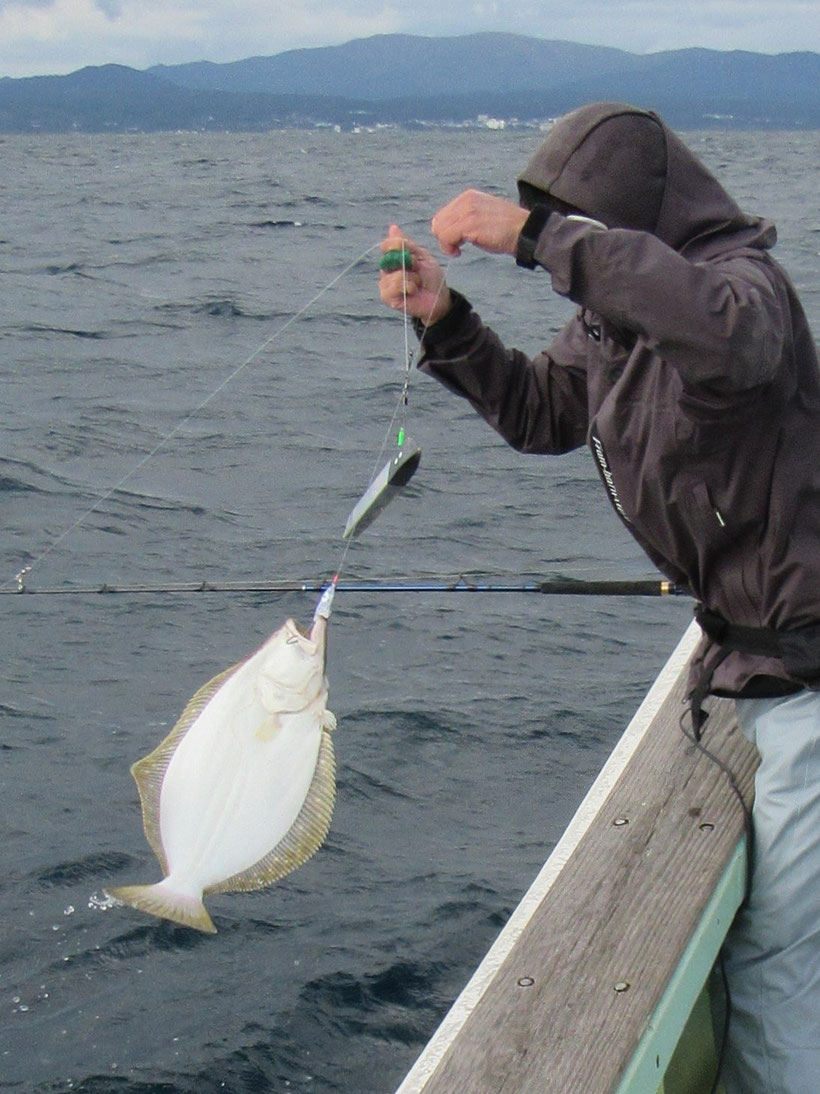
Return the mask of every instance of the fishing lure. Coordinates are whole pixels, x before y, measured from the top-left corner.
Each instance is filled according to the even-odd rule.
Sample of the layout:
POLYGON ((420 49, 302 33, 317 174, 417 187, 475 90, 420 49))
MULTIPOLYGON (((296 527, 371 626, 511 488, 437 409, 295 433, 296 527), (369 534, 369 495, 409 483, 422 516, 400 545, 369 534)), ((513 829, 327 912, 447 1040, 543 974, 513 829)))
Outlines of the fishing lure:
POLYGON ((395 456, 387 462, 354 507, 349 516, 342 537, 348 539, 358 534, 368 527, 409 481, 419 466, 421 451, 418 445, 406 437, 403 427, 398 433, 398 450, 395 456))
MULTIPOLYGON (((355 537, 371 524, 381 512, 407 484, 418 468, 421 455, 420 447, 407 437, 404 424, 397 432, 397 451, 373 478, 370 484, 350 513, 343 534, 344 539, 355 537)), ((378 266, 382 271, 389 272, 412 269, 412 254, 405 246, 385 251, 378 266)), ((407 408, 411 359, 407 339, 407 313, 405 305, 405 341, 406 362, 404 383, 400 403, 403 407, 407 408)))
POLYGON ((410 251, 404 247, 388 250, 383 254, 379 264, 380 271, 389 272, 394 272, 400 269, 408 270, 412 268, 412 256, 410 251))

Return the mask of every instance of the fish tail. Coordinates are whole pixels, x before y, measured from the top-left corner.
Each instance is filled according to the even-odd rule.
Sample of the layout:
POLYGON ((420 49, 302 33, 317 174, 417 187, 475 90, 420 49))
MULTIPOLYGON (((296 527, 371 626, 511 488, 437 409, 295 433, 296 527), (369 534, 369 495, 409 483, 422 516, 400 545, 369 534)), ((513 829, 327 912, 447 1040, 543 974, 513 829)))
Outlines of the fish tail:
POLYGON ((217 933, 216 928, 201 899, 197 896, 171 887, 167 880, 151 885, 135 885, 106 889, 108 895, 132 907, 158 917, 207 933, 217 933))

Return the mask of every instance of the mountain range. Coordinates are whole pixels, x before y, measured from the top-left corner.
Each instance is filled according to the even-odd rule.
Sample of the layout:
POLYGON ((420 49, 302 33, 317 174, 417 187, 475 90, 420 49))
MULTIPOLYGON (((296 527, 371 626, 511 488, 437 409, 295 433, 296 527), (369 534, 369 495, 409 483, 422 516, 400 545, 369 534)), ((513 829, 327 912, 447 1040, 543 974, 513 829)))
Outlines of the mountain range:
POLYGON ((0 132, 71 131, 145 131, 169 129, 270 129, 295 126, 451 125, 482 124, 497 118, 509 124, 535 124, 594 99, 622 100, 658 109, 673 125, 695 127, 713 124, 743 127, 820 128, 820 52, 803 52, 773 55, 740 51, 726 52, 696 48, 639 55, 622 50, 506 34, 489 33, 443 38, 383 34, 338 46, 296 50, 221 64, 206 61, 138 70, 115 64, 84 68, 68 75, 0 79, 0 132))

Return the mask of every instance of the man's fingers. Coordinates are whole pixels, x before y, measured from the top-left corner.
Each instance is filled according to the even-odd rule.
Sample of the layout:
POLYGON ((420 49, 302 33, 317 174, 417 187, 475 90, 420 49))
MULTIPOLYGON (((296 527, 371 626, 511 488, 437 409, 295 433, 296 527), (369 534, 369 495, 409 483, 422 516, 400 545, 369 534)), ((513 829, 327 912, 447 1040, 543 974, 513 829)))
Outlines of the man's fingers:
POLYGON ((433 218, 431 228, 445 254, 458 256, 464 243, 470 243, 491 253, 510 253, 514 255, 518 234, 529 213, 517 204, 490 194, 471 189, 463 192, 437 212, 433 218))

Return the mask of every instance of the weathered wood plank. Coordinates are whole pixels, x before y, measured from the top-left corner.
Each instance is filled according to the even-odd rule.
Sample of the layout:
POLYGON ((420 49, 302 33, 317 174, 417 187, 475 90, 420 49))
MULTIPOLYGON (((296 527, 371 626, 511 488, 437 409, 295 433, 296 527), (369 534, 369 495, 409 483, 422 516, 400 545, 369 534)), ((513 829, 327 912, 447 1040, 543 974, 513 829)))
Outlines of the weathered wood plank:
POLYGON ((615 1094, 644 1094, 661 1084, 662 1094, 704 1094, 711 1091, 717 1065, 716 1043, 710 1016, 707 1024, 701 1022, 696 1035, 692 1023, 699 997, 705 997, 711 971, 728 929, 743 898, 747 871, 745 840, 738 845, 658 1005, 652 1013, 646 1030, 621 1079, 615 1094))
MULTIPOLYGON (((684 668, 603 805, 471 1011, 429 1074, 410 1089, 429 1094, 546 1094, 582 1091, 586 1094, 610 1094, 616 1087, 744 831, 743 811, 722 770, 685 738, 680 728, 686 674, 684 668)), ((703 740, 733 772, 746 800, 751 801, 756 755, 735 726, 730 702, 715 700, 703 740)))

